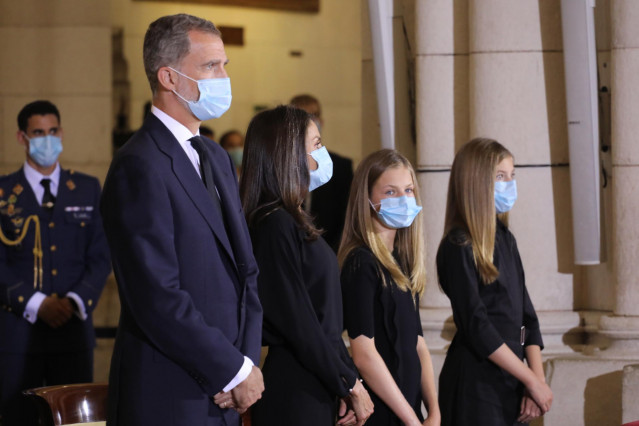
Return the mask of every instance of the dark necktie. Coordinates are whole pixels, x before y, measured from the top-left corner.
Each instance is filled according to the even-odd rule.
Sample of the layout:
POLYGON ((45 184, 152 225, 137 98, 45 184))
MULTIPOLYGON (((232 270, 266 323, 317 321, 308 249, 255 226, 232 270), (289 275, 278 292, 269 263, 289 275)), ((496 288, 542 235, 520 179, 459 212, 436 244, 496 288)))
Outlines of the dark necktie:
POLYGON ((51 180, 46 178, 41 180, 41 184, 44 188, 44 194, 42 200, 42 206, 50 210, 52 209, 55 203, 55 198, 51 192, 50 186, 51 180))
POLYGON ((213 173, 212 166, 202 140, 198 135, 188 140, 192 143, 191 144, 198 154, 200 159, 200 170, 202 179, 209 193, 218 212, 222 213, 219 196, 216 190, 213 173))

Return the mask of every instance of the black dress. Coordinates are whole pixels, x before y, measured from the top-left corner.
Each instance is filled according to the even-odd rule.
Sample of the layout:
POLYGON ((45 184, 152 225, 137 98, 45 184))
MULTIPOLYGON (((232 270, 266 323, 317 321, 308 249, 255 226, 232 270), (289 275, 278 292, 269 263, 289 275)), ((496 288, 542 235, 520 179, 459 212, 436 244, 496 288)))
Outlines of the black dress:
POLYGON ((471 244, 463 245, 463 231, 454 229, 441 241, 437 255, 437 269, 441 287, 450 299, 457 332, 449 348, 439 379, 439 400, 442 417, 442 425, 482 425, 499 426, 516 424, 524 386, 514 377, 489 360, 488 356, 505 343, 520 359, 524 359, 524 347, 530 345, 543 345, 536 314, 526 289, 523 269, 515 239, 506 227, 498 220, 495 241, 494 264, 500 272, 496 281, 488 285, 482 283, 473 259, 471 244), (521 326, 525 326, 524 346, 520 343, 521 326))
MULTIPOLYGON (((344 263, 341 274, 345 324, 349 337, 355 338, 361 335, 374 339, 376 348, 405 398, 413 408, 418 418, 423 421, 421 410, 422 397, 421 390, 421 366, 417 350, 418 336, 422 335, 422 331, 418 305, 409 292, 401 291, 393 281, 389 272, 379 264, 374 255, 367 247, 353 250, 344 263), (380 266, 388 284, 384 287, 380 273, 380 266)), ((392 411, 371 389, 367 387, 374 405, 374 412, 367 421, 367 425, 402 425, 401 421, 392 411)))
POLYGON ((254 251, 259 268, 258 289, 264 312, 263 344, 270 347, 263 369, 265 388, 262 398, 252 408, 253 425, 308 425, 327 426, 335 424, 339 397, 346 397, 357 379, 356 369, 342 340, 343 320, 338 264, 335 254, 322 238, 309 242, 290 214, 279 208, 250 230, 254 251))

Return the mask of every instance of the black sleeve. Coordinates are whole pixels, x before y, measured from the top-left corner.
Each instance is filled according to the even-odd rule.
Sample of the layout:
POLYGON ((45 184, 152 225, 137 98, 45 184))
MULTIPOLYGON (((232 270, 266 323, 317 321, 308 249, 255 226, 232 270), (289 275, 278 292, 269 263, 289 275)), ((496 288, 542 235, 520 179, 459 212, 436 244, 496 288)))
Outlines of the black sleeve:
POLYGON ((382 283, 379 270, 374 259, 373 254, 357 248, 347 259, 344 263, 341 275, 344 317, 344 324, 350 338, 354 339, 361 335, 374 339, 374 307, 376 294, 382 283))
POLYGON ((437 256, 437 271, 442 288, 450 300, 454 319, 458 332, 465 342, 480 358, 486 358, 502 345, 504 341, 487 316, 487 310, 479 295, 479 286, 483 284, 479 280, 472 253, 471 245, 458 245, 445 238, 440 245, 437 256))
POLYGON ((301 252, 305 243, 291 217, 274 212, 260 224, 254 238, 254 250, 260 271, 258 279, 258 291, 264 311, 264 326, 279 334, 302 365, 318 377, 321 382, 335 394, 341 397, 347 396, 357 377, 352 362, 346 363, 340 351, 335 349, 335 342, 330 341, 324 332, 319 321, 303 279, 301 252))

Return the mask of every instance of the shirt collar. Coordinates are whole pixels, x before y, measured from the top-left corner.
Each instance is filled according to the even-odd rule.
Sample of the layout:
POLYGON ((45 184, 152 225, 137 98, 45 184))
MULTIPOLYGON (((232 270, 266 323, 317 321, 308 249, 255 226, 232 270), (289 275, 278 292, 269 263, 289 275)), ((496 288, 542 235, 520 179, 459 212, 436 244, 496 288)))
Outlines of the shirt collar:
POLYGON ((53 188, 57 188, 59 183, 60 178, 61 170, 59 162, 57 162, 56 166, 53 172, 49 175, 44 175, 39 172, 25 161, 23 168, 24 173, 25 177, 32 188, 39 187, 42 179, 46 178, 51 180, 51 184, 53 188))
POLYGON ((168 129, 182 146, 184 146, 188 140, 194 136, 199 135, 199 129, 196 135, 192 134, 190 130, 185 126, 152 104, 151 111, 168 129))

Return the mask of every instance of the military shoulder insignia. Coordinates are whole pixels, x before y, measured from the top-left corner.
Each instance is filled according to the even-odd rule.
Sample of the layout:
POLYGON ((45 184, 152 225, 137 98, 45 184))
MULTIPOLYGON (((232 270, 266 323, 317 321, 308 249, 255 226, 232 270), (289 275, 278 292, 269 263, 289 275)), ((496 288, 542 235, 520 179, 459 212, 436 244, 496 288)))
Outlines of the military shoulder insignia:
POLYGON ((76 187, 76 184, 70 179, 66 181, 66 186, 67 186, 69 190, 73 191, 76 187))
POLYGON ((22 185, 18 183, 14 186, 13 191, 16 195, 20 195, 24 189, 22 185))

